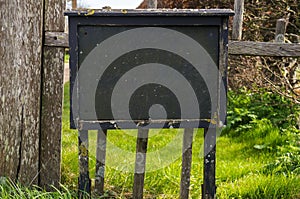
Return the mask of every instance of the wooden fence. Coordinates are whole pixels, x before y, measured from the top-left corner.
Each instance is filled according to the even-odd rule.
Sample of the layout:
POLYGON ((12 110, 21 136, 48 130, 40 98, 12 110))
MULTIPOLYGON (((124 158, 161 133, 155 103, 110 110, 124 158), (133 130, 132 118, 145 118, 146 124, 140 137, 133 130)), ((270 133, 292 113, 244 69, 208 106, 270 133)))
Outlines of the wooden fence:
POLYGON ((1 41, 0 50, 0 94, 1 98, 0 121, 0 177, 7 177, 26 185, 30 185, 34 184, 49 187, 53 185, 58 187, 60 182, 61 146, 61 128, 63 83, 64 51, 64 46, 58 46, 54 47, 46 44, 45 36, 47 32, 64 32, 64 17, 65 1, 59 0, 37 0, 33 1, 27 0, 20 1, 0 0, 0 37, 1 41))
MULTIPOLYGON (((0 50, 0 98, 1 105, 0 116, 0 176, 5 176, 28 185, 35 184, 48 187, 50 185, 58 186, 60 181, 61 139, 61 125, 63 84, 64 48, 68 48, 68 34, 64 32, 64 19, 63 12, 65 8, 65 2, 61 0, 10 1, 6 0, 0 0, 0 26, 1 30, 0 37, 1 41, 0 50)), ((240 41, 243 9, 243 0, 237 0, 235 5, 236 13, 233 31, 233 40, 229 41, 229 55, 274 56, 300 57, 300 44, 296 44, 273 42, 262 42, 240 41)))
MULTIPOLYGON (((300 57, 300 44, 294 43, 288 43, 266 42, 259 42, 247 41, 229 40, 229 44, 228 46, 230 55, 238 55, 261 56, 265 56, 286 57, 300 57)), ((64 47, 68 48, 69 44, 68 43, 68 34, 59 32, 47 32, 45 36, 45 45, 55 47, 64 47)))

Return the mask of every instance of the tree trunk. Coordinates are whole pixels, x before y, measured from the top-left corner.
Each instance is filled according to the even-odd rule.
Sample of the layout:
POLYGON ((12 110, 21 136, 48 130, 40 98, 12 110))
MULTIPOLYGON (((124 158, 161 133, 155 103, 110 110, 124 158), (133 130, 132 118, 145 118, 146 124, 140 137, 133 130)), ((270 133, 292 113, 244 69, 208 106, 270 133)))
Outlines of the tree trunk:
POLYGON ((38 184, 39 156, 39 149, 40 113, 41 79, 42 48, 43 24, 43 0, 1 0, 0 3, 1 8, 0 13, 0 39, 1 43, 0 48, 0 94, 1 98, 0 121, 0 176, 6 176, 19 181, 24 184, 38 184))

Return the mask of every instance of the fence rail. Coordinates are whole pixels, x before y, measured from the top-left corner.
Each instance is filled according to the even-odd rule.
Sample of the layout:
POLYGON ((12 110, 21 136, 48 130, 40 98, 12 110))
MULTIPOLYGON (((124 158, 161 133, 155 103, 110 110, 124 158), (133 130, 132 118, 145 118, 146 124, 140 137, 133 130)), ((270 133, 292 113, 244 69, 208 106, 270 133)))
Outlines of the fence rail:
POLYGON ((290 57, 300 57, 300 44, 287 43, 265 42, 242 41, 229 41, 229 54, 234 55, 241 55, 262 56, 271 56, 290 57))
MULTIPOLYGON (((268 42, 264 42, 242 41, 237 41, 229 40, 229 55, 239 55, 262 56, 270 56, 293 57, 300 57, 300 44, 294 43, 288 43, 268 42)), ((60 32, 46 32, 45 37, 45 45, 55 47, 69 47, 68 38, 68 34, 60 32)))

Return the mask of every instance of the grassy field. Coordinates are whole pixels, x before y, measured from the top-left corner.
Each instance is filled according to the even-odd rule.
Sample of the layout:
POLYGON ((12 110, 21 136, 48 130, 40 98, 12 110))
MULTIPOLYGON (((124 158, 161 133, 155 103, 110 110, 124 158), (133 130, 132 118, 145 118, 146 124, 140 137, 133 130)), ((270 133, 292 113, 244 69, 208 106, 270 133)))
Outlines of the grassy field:
MULTIPOLYGON (((282 173, 274 174, 272 170, 268 170, 267 164, 275 161, 277 154, 277 150, 273 150, 277 145, 286 142, 286 137, 281 135, 280 131, 267 121, 262 120, 257 124, 257 128, 252 129, 241 135, 233 135, 229 133, 218 138, 217 147, 217 165, 216 172, 218 198, 264 198, 268 199, 273 198, 300 198, 300 177, 296 175, 282 173)), ((151 129, 148 147, 150 154, 147 158, 148 163, 145 181, 145 190, 147 198, 178 198, 179 192, 180 182, 181 160, 180 155, 183 130, 162 130, 159 132, 151 129), (162 152, 161 156, 166 155, 167 159, 173 159, 173 163, 163 168, 159 168, 167 161, 158 160, 155 155, 155 151, 164 151, 167 148, 169 152, 162 152)), ((105 187, 108 195, 114 195, 118 198, 123 198, 130 195, 133 185, 133 167, 136 138, 137 131, 108 131, 108 138, 109 144, 107 154, 106 182, 105 187), (117 150, 119 154, 115 153, 117 148, 122 150, 117 150)), ((77 185, 78 166, 77 161, 77 132, 69 129, 69 121, 68 123, 69 111, 68 96, 65 94, 63 122, 63 184, 71 189, 75 189, 77 185)), ((199 198, 201 194, 203 156, 202 152, 203 136, 203 130, 199 129, 194 135, 193 152, 193 160, 191 176, 191 187, 190 198, 199 198)), ((96 132, 90 132, 90 169, 92 178, 94 177, 95 169, 96 132)))
MULTIPOLYGON (((241 102, 238 98, 234 98, 239 103, 231 105, 236 109, 229 108, 229 126, 217 140, 217 165, 216 171, 217 197, 223 199, 233 198, 270 199, 300 199, 300 189, 299 160, 299 156, 292 155, 299 152, 297 145, 289 144, 293 139, 288 136, 294 131, 279 128, 266 118, 259 119, 259 114, 249 108, 244 109, 247 97, 243 96, 241 102), (238 106, 244 103, 242 107, 238 106)), ((145 180, 145 198, 178 198, 180 183, 181 161, 180 155, 183 131, 174 129, 158 131, 151 129, 148 146, 147 169, 145 180)), ((66 84, 65 89, 63 118, 62 155, 62 189, 52 193, 42 191, 38 188, 25 188, 4 180, 0 181, 0 198, 72 198, 76 196, 78 168, 77 131, 69 129, 69 100, 68 91, 70 85, 66 84)), ((130 198, 133 186, 133 166, 135 155, 136 131, 132 130, 128 131, 108 131, 108 139, 107 164, 105 176, 106 182, 105 186, 106 196, 113 198, 130 198)), ((203 164, 202 152, 203 136, 203 129, 194 132, 193 153, 193 159, 191 175, 191 185, 190 198, 200 198, 203 172, 202 168, 203 164)), ((91 177, 94 178, 95 168, 96 132, 92 131, 89 135, 90 144, 90 169, 91 177)), ((299 137, 299 131, 292 135, 299 137)), ((271 117, 280 118, 276 115, 271 117)))

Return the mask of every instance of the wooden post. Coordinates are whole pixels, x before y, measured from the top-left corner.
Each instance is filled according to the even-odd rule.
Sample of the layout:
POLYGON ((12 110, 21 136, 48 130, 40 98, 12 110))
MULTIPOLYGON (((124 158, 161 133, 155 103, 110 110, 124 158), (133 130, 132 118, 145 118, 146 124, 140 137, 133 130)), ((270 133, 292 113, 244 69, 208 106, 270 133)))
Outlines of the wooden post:
POLYGON ((157 0, 148 0, 148 8, 151 9, 157 9, 157 0))
MULTIPOLYGON (((63 86, 64 60, 64 48, 44 46, 43 51, 42 81, 42 96, 41 103, 42 101, 41 116, 41 144, 40 165, 40 185, 50 191, 54 187, 59 187, 61 176, 61 148, 62 110, 63 86)), ((44 32, 51 31, 60 32, 64 32, 64 17, 63 13, 65 8, 65 1, 57 0, 45 0, 45 8, 44 13, 45 17, 44 26, 44 32)))
POLYGON ((96 166, 95 185, 95 191, 98 195, 102 196, 104 193, 104 183, 105 169, 106 153, 107 135, 107 130, 100 130, 98 131, 97 140, 96 161, 96 166))
POLYGON ((25 185, 38 184, 40 147, 40 111, 41 89, 41 73, 42 57, 43 35, 43 0, 39 0, 31 1, 27 0, 19 1, 0 1, 0 35, 1 39, 0 50, 0 104, 1 102, 0 114, 0 175, 8 177, 25 185))
POLYGON ((144 180, 145 172, 146 157, 148 140, 148 129, 144 129, 140 128, 139 130, 138 128, 138 133, 136 149, 135 171, 134 178, 133 197, 133 199, 142 199, 143 197, 144 180))
POLYGON ((77 0, 72 0, 72 9, 76 9, 77 7, 77 0))
POLYGON ((244 0, 235 0, 234 5, 235 16, 234 17, 233 22, 232 39, 235 40, 241 40, 242 38, 242 32, 243 20, 244 4, 244 0))
POLYGON ((184 129, 183 145, 182 152, 182 169, 181 176, 180 195, 180 199, 188 199, 189 197, 190 177, 191 170, 192 156, 192 151, 193 133, 193 129, 184 129))
POLYGON ((206 128, 204 130, 204 155, 205 153, 204 160, 204 183, 202 189, 202 199, 215 199, 216 195, 215 175, 215 171, 216 155, 215 157, 216 149, 216 129, 212 129, 206 128))
POLYGON ((284 19, 278 19, 276 22, 276 26, 275 41, 276 42, 284 43, 285 39, 286 25, 286 20, 284 19))

